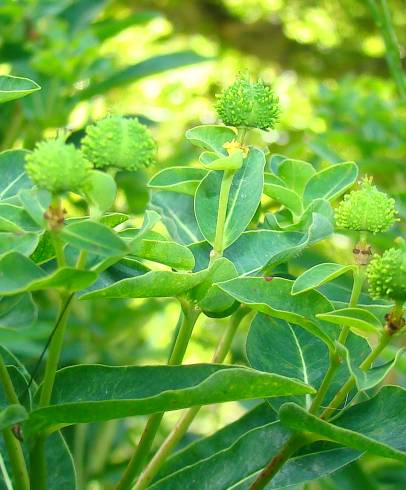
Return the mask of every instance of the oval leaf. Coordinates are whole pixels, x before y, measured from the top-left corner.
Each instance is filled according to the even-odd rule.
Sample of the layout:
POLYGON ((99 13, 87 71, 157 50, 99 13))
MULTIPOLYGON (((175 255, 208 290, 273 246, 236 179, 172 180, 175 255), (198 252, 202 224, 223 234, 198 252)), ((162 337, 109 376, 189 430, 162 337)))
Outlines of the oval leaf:
POLYGON ((356 334, 357 329, 367 333, 375 333, 381 331, 383 327, 381 321, 374 315, 368 311, 360 308, 344 308, 325 313, 317 314, 317 317, 324 321, 337 325, 343 326, 347 326, 355 330, 356 334))
POLYGON ((203 169, 187 167, 171 167, 162 170, 153 176, 149 182, 148 187, 155 189, 177 192, 194 196, 197 188, 203 178, 207 175, 207 171, 203 169))
POLYGON ((292 294, 294 295, 312 289, 314 289, 324 284, 333 280, 343 274, 351 270, 355 270, 355 266, 351 265, 343 265, 332 263, 322 263, 324 264, 319 264, 307 270, 294 281, 292 289, 292 294))
POLYGON ((0 75, 0 103, 2 103, 17 99, 23 97, 41 89, 41 87, 35 82, 27 78, 11 76, 12 75, 0 75))
POLYGON ((219 125, 200 125, 202 126, 197 126, 186 131, 186 138, 193 144, 203 149, 216 152, 220 156, 227 156, 228 154, 223 145, 235 139, 238 133, 235 128, 219 125))

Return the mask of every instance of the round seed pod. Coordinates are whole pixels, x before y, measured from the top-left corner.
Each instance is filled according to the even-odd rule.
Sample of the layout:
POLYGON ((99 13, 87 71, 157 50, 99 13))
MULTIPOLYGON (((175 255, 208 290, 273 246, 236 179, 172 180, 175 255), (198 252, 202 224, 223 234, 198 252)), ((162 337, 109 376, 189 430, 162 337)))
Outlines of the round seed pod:
POLYGON ((359 190, 353 191, 345 195, 343 199, 336 209, 335 214, 336 225, 340 228, 356 231, 366 231, 374 233, 386 231, 393 225, 396 220, 395 200, 391 198, 385 193, 379 191, 372 183, 370 179, 364 179, 359 190))
POLYGON ((86 128, 86 134, 82 141, 82 150, 85 156, 97 168, 113 167, 132 171, 152 165, 156 159, 156 144, 148 129, 135 118, 127 118, 117 115, 112 115, 100 120, 86 128))
POLYGON ((25 169, 31 181, 40 188, 48 190, 55 195, 69 191, 79 193, 86 187, 88 174, 93 165, 84 157, 81 151, 75 148, 73 144, 66 144, 63 137, 38 142, 34 151, 26 156, 25 169))
POLYGON ((369 293, 373 299, 388 299, 396 301, 406 301, 406 253, 400 249, 392 248, 384 252, 382 256, 377 254, 372 259, 367 268, 367 276, 369 284, 369 293))
POLYGON ((224 90, 218 97, 216 108, 218 115, 225 125, 237 127, 247 127, 258 128, 264 130, 268 130, 273 128, 279 116, 280 111, 279 106, 279 100, 270 86, 266 85, 261 79, 255 83, 251 83, 247 75, 239 75, 233 84, 224 90))

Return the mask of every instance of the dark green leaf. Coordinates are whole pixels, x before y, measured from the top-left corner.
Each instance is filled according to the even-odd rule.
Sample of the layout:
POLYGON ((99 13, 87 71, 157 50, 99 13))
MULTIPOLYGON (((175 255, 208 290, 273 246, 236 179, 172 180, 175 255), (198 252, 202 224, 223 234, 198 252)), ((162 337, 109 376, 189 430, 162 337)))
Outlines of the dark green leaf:
POLYGON ((76 423, 84 423, 173 410, 195 406, 237 400, 313 392, 312 388, 302 383, 279 376, 256 371, 248 368, 223 365, 200 364, 184 366, 113 367, 98 365, 83 365, 62 369, 57 374, 53 392, 52 405, 34 410, 24 428, 27 435, 43 429, 76 423))
POLYGON ((8 150, 0 153, 0 172, 2 177, 0 183, 0 200, 7 199, 16 196, 20 189, 30 189, 33 185, 24 171, 25 161, 25 157, 29 152, 25 150, 8 150))
POLYGON ((38 312, 35 304, 30 293, 26 293, 18 295, 0 297, 0 327, 13 329, 20 328, 28 328, 37 320, 38 312))
POLYGON ((194 268, 195 262, 192 252, 186 247, 175 242, 169 241, 150 240, 145 238, 141 240, 137 240, 132 244, 129 245, 130 250, 130 254, 145 259, 167 265, 179 270, 191 270, 194 268))

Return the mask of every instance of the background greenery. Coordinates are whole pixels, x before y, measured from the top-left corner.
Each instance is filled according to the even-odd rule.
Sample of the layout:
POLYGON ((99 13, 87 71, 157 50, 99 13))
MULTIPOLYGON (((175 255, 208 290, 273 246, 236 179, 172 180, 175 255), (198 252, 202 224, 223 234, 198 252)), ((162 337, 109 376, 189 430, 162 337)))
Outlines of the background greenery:
MULTIPOLYGON (((406 88, 396 51, 386 49, 396 33, 402 58, 406 44, 406 9, 404 0, 379 1, 329 0, 155 0, 138 2, 113 0, 1 0, 0 5, 0 73, 30 77, 43 89, 24 99, 3 104, 0 114, 0 148, 32 148, 37 140, 68 129, 70 141, 79 141, 84 125, 110 112, 136 115, 150 125, 159 144, 159 167, 196 164, 196 151, 183 135, 190 126, 217 121, 213 106, 215 94, 232 81, 239 70, 247 70, 273 84, 281 100, 282 113, 278 128, 266 135, 270 152, 310 161, 320 168, 327 162, 355 160, 363 172, 374 176, 376 182, 394 196, 403 222, 406 214, 406 88), (394 30, 380 30, 374 20, 374 7, 388 6, 394 30)), ((63 365, 87 362, 113 364, 143 364, 165 362, 179 307, 171 300, 96 301, 76 304, 63 354, 63 365)), ((83 462, 82 487, 94 490, 107 488, 127 460, 145 422, 141 417, 125 421, 79 427, 67 433, 76 458, 83 462)), ((326 479, 307 486, 313 489, 400 489, 406 487, 406 470, 395 463, 369 457, 326 479)), ((41 312, 35 325, 10 331, 0 309, 0 340, 32 368, 40 354, 55 317, 55 298, 39 293, 35 298, 41 312)), ((138 225, 149 198, 146 183, 156 168, 145 172, 119 174, 118 211, 130 211, 138 225)), ((290 265, 292 273, 320 261, 320 255, 345 264, 351 254, 351 236, 336 235, 329 242, 312 249, 290 265)), ((200 319, 185 362, 209 361, 222 328, 223 320, 200 319)), ((195 435, 207 434, 235 419, 245 410, 241 404, 231 403, 212 409, 207 406, 191 428, 195 435)), ((245 364, 244 327, 233 345, 232 361, 245 364)), ((177 417, 176 412, 166 415, 161 437, 177 417)), ((80 211, 81 202, 71 198, 71 210, 80 211)), ((402 233, 402 226, 398 225, 389 240, 402 233)), ((377 250, 385 249, 386 242, 375 243, 377 250)), ((402 362, 396 380, 402 384, 402 362)))

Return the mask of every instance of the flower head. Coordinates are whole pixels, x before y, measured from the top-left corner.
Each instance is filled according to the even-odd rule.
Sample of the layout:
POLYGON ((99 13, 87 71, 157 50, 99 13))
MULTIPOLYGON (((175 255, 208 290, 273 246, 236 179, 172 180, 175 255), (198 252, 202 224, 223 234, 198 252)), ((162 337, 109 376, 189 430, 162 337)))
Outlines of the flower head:
POLYGON ((368 266, 367 271, 367 276, 369 284, 369 292, 372 298, 377 299, 389 299, 397 301, 406 301, 406 253, 401 249, 391 248, 382 255, 375 255, 368 266))
POLYGON ((126 118, 122 116, 114 115, 100 120, 86 128, 86 134, 82 141, 82 150, 86 157, 98 168, 103 168, 109 166, 129 170, 135 170, 152 165, 155 161, 156 153, 156 144, 148 129, 135 118, 126 118))
POLYGON ((374 233, 386 231, 393 225, 396 220, 396 216, 395 201, 385 193, 379 191, 372 183, 371 179, 366 178, 362 181, 360 190, 353 191, 345 195, 335 212, 336 223, 338 227, 356 231, 368 231, 374 233))
POLYGON ((81 192, 86 185, 88 172, 92 167, 90 163, 83 155, 81 151, 75 148, 73 144, 66 144, 64 136, 59 138, 46 140, 38 143, 33 152, 27 155, 25 168, 28 175, 32 182, 40 188, 45 189, 54 194, 59 194, 68 191, 77 192, 81 192))
POLYGON ((226 125, 237 127, 253 127, 268 130, 274 127, 280 112, 278 99, 271 87, 265 84, 262 80, 252 83, 246 75, 239 75, 233 84, 224 90, 218 97, 216 108, 218 115, 226 125))

